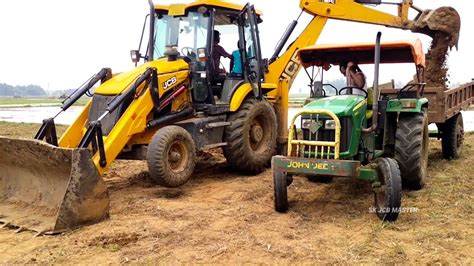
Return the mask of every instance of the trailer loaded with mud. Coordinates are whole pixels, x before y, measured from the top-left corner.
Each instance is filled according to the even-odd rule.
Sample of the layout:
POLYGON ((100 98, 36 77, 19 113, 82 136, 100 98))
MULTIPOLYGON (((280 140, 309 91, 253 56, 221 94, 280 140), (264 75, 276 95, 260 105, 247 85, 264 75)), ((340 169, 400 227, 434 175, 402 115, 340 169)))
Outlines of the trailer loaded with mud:
MULTIPOLYGON (((474 82, 470 82, 451 89, 443 87, 426 86, 422 96, 428 99, 428 122, 436 124, 438 131, 429 133, 430 137, 441 139, 442 143, 442 154, 445 159, 454 159, 458 158, 462 149, 464 136, 464 128, 463 119, 461 111, 467 110, 474 101, 474 82)), ((383 89, 382 94, 392 98, 396 98, 398 90, 392 89, 383 89)), ((399 106, 403 109, 405 107, 399 106)))

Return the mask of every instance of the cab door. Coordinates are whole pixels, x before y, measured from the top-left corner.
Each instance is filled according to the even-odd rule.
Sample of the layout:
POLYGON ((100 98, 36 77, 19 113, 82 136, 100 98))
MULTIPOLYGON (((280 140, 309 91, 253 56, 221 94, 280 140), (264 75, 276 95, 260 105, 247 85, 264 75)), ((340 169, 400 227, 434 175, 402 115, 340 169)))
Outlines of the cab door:
POLYGON ((249 83, 252 87, 254 95, 257 99, 262 99, 262 92, 261 85, 263 78, 261 51, 258 28, 258 20, 254 5, 247 4, 241 12, 239 18, 240 18, 239 29, 240 41, 244 44, 242 48, 243 74, 245 81, 249 83))

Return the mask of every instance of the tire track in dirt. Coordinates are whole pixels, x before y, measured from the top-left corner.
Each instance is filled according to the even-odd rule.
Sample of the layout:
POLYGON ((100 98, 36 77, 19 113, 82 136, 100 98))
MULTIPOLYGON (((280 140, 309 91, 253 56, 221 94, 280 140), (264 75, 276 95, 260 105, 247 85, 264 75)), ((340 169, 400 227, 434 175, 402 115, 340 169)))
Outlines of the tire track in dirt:
POLYGON ((382 223, 369 211, 373 198, 368 184, 351 179, 336 179, 328 184, 312 183, 301 177, 297 177, 289 188, 290 209, 287 214, 276 213, 273 209, 273 193, 270 169, 257 176, 243 176, 230 170, 220 152, 202 155, 195 174, 187 185, 175 189, 168 189, 155 186, 146 174, 146 162, 134 161, 115 161, 104 177, 110 189, 111 203, 111 220, 85 227, 59 236, 34 238, 30 232, 15 234, 10 230, 0 230, 0 262, 12 264, 37 263, 99 264, 138 263, 284 263, 345 263, 349 262, 368 263, 419 263, 472 262, 474 231, 472 224, 473 196, 468 192, 474 189, 471 181, 472 171, 463 168, 474 156, 474 135, 468 135, 461 160, 450 162, 441 159, 439 142, 432 141, 427 189, 417 192, 405 192, 402 203, 406 207, 416 207, 419 211, 415 213, 403 213, 397 222, 392 224, 382 223))

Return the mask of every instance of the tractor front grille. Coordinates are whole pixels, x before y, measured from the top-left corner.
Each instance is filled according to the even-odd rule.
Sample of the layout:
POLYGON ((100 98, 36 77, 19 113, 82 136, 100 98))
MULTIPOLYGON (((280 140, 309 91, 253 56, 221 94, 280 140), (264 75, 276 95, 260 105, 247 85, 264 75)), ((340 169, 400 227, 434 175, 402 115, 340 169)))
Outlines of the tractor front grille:
MULTIPOLYGON (((340 153, 347 152, 349 149, 351 136, 352 126, 352 120, 348 117, 340 117, 341 126, 340 149, 340 153)), ((310 133, 310 129, 302 129, 303 133, 303 139, 310 141, 335 141, 335 129, 327 129, 323 127, 318 130, 318 131, 314 133, 310 133)), ((329 118, 319 118, 323 126, 329 118)))

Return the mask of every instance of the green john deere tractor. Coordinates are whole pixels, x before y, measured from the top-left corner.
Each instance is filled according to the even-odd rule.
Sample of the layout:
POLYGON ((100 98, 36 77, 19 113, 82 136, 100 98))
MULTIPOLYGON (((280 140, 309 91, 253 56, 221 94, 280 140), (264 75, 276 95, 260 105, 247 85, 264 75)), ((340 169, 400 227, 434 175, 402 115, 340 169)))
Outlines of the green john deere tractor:
POLYGON ((299 58, 305 68, 320 68, 321 73, 331 65, 337 65, 343 62, 353 61, 359 64, 373 64, 375 68, 374 86, 366 91, 353 87, 337 88, 331 84, 324 84, 323 79, 316 81, 314 75, 308 75, 311 80, 311 97, 306 105, 294 116, 289 125, 287 156, 273 156, 272 163, 274 190, 274 202, 276 211, 285 213, 288 209, 287 187, 292 183, 294 175, 306 176, 315 179, 329 179, 333 177, 352 177, 367 181, 371 184, 375 198, 375 212, 380 219, 386 221, 395 221, 399 216, 401 205, 402 187, 417 190, 423 187, 426 174, 428 154, 428 127, 427 110, 428 100, 423 98, 425 58, 420 41, 380 43, 381 34, 379 33, 375 44, 319 45, 306 48, 299 51, 299 58), (416 79, 397 91, 398 95, 394 100, 380 93, 382 86, 378 85, 379 67, 380 63, 414 63, 417 74, 416 79))

